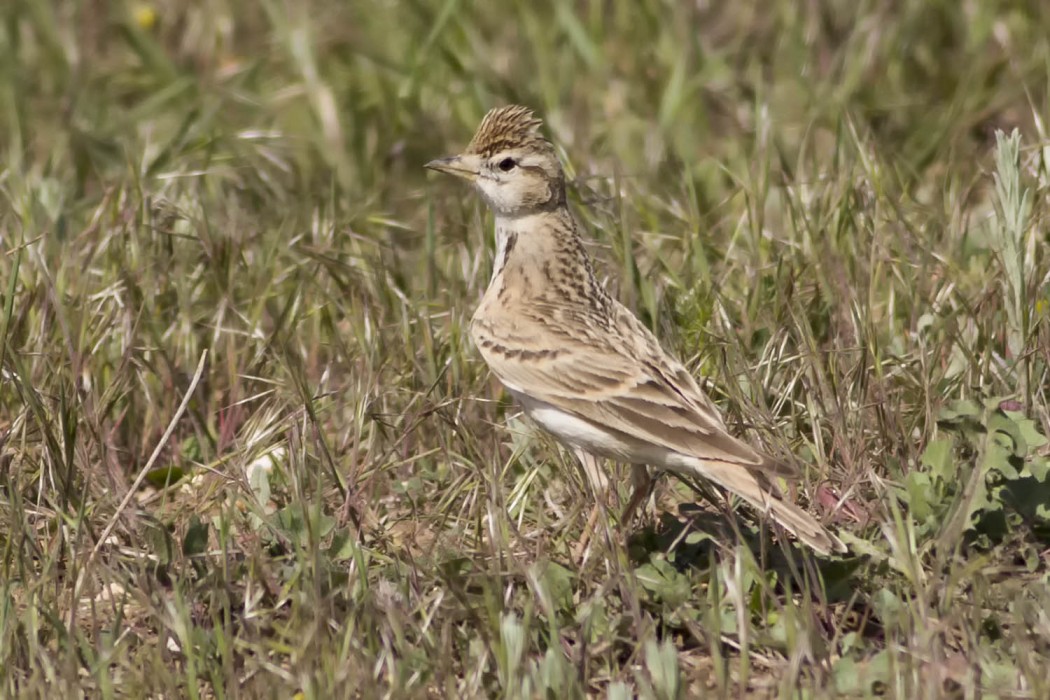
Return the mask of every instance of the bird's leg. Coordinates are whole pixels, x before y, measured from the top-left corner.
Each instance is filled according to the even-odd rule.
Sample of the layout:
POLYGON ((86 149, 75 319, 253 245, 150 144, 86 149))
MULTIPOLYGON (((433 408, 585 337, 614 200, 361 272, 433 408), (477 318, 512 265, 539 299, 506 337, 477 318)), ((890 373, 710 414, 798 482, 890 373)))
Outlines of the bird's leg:
POLYGON ((633 490, 631 497, 622 512, 620 520, 621 527, 629 528, 635 511, 640 504, 647 498, 651 491, 653 481, 647 466, 635 464, 631 466, 631 474, 633 490))
POLYGON ((580 539, 575 548, 573 558, 579 561, 583 559, 597 523, 598 517, 603 506, 608 490, 608 480, 600 469, 598 458, 580 449, 576 449, 575 453, 582 467, 588 484, 595 499, 595 503, 590 512, 580 539))
MULTIPOLYGON (((590 512, 580 539, 574 551, 574 559, 582 560, 595 530, 601 509, 605 504, 609 488, 608 479, 600 469, 598 458, 581 450, 576 450, 576 454, 582 466, 588 483, 596 501, 590 512)), ((619 522, 622 529, 630 528, 635 512, 639 506, 651 492, 653 481, 647 465, 631 465, 632 494, 628 502, 621 512, 619 522)))

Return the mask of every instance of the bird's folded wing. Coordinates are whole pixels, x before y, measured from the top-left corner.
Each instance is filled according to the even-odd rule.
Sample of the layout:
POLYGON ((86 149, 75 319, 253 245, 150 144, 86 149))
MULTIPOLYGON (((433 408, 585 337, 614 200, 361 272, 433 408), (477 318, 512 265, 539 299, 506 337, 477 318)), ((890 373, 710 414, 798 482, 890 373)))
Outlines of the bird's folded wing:
POLYGON ((570 335, 556 319, 517 315, 512 319, 491 319, 473 324, 474 339, 490 368, 505 385, 584 419, 618 431, 636 439, 701 459, 724 460, 752 469, 791 476, 794 472, 787 466, 774 463, 728 433, 716 411, 684 368, 662 352, 654 337, 645 330, 645 352, 610 339, 606 332, 580 334, 578 323, 570 335))

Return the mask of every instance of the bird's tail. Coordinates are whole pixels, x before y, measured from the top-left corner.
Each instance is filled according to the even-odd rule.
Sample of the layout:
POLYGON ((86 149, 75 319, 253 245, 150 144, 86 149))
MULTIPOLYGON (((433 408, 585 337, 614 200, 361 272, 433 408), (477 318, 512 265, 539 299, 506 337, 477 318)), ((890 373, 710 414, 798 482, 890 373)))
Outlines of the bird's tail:
POLYGON ((742 498, 760 512, 770 517, 804 543, 824 556, 834 552, 846 552, 846 546, 833 534, 828 531, 810 515, 798 507, 779 498, 764 487, 759 477, 740 464, 725 461, 697 459, 692 465, 695 474, 742 498))

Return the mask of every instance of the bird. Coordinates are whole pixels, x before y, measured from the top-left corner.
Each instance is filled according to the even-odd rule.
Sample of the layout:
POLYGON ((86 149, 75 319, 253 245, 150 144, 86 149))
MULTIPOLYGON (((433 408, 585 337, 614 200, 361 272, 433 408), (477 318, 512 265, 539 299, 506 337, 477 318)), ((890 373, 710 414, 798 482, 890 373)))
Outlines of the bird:
MULTIPOLYGON (((685 366, 665 350, 653 333, 599 282, 578 224, 568 206, 565 173, 553 144, 542 133, 543 122, 526 106, 507 105, 488 111, 463 153, 426 162, 426 168, 471 182, 495 217, 496 251, 490 282, 470 322, 471 339, 492 372, 533 421, 575 452, 594 490, 607 490, 608 480, 597 463, 601 457, 630 465, 634 490, 620 520, 626 523, 651 488, 651 469, 672 473, 691 483, 713 484, 746 502, 821 555, 847 551, 842 542, 802 508, 783 499, 773 477, 798 478, 798 469, 769 457, 730 434, 715 404, 707 397, 685 366)), ((596 503, 585 529, 588 537, 598 511, 596 503)))

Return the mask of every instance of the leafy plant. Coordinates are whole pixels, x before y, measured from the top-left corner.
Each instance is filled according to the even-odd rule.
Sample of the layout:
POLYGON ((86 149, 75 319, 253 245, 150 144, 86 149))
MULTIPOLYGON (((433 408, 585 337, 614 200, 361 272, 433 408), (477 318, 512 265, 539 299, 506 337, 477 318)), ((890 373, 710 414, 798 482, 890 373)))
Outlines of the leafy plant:
POLYGON ((970 400, 953 401, 939 413, 938 424, 941 432, 928 443, 922 456, 922 469, 913 471, 906 476, 901 497, 907 503, 921 535, 937 537, 940 544, 955 546, 965 533, 986 543, 1000 540, 1026 526, 1045 535, 1050 524, 1050 461, 1039 450, 1049 443, 1035 422, 1016 409, 1019 404, 995 396, 980 403, 970 400))

